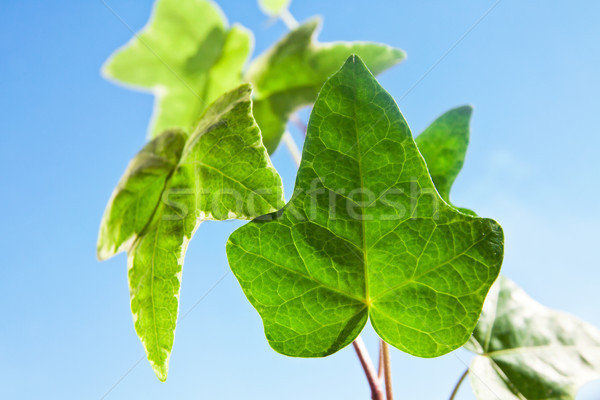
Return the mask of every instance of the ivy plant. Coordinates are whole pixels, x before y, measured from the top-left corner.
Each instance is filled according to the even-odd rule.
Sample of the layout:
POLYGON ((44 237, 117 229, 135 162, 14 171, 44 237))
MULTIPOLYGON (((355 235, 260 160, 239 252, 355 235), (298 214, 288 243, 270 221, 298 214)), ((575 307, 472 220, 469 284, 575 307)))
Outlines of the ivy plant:
POLYGON ((318 42, 319 18, 298 24, 289 11, 290 0, 258 0, 263 12, 284 21, 291 32, 249 63, 253 34, 238 24, 229 25, 219 7, 210 0, 157 0, 148 25, 106 61, 103 72, 109 80, 154 94, 156 103, 146 145, 134 156, 110 198, 101 222, 97 250, 99 260, 127 251, 128 278, 134 326, 157 378, 165 382, 176 328, 182 272, 187 246, 202 220, 252 220, 233 232, 222 248, 245 295, 263 320, 266 339, 276 352, 295 357, 326 357, 353 343, 375 400, 392 399, 389 345, 418 357, 438 357, 464 345, 474 353, 473 361, 452 392, 451 399, 468 373, 477 399, 573 399, 581 384, 600 377, 600 332, 589 324, 536 303, 506 277, 498 279, 504 251, 503 230, 497 222, 451 203, 451 188, 464 164, 470 133, 471 106, 462 106, 446 112, 415 138, 392 96, 382 88, 374 76, 404 60, 404 51, 375 42, 318 42), (270 159, 285 133, 288 122, 301 107, 312 106, 293 196, 284 203, 283 184, 270 159), (359 335, 368 320, 381 339, 379 375, 375 370, 359 335))

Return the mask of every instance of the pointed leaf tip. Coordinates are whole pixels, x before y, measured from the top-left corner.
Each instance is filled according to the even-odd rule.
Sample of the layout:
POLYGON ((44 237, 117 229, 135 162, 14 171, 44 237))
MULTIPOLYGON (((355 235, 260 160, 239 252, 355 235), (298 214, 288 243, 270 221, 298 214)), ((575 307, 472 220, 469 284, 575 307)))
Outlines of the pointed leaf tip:
MULTIPOLYGON (((470 138, 470 123, 473 107, 469 105, 464 105, 450 110, 440 116, 415 139, 418 148, 426 162, 430 175, 443 200, 450 204, 450 191, 453 184, 463 166, 470 138)), ((461 211, 470 215, 476 215, 472 210, 455 207, 461 211)))
POLYGON ((154 371, 156 376, 159 380, 161 382, 166 382, 168 375, 168 360, 166 365, 157 365, 153 364, 152 366, 153 370, 154 371))

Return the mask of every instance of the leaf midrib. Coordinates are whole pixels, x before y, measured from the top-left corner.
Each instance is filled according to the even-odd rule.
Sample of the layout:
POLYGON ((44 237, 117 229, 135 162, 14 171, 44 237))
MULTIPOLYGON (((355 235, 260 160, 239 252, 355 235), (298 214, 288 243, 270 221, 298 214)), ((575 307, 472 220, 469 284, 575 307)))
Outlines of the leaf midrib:
MULTIPOLYGON (((364 183, 362 169, 362 160, 360 144, 360 139, 358 125, 357 94, 358 96, 356 83, 353 87, 354 100, 353 102, 355 135, 356 137, 357 161, 360 184, 360 193, 364 193, 364 183)), ((370 306, 372 302, 370 298, 368 267, 368 255, 366 241, 366 226, 365 219, 361 217, 361 241, 363 256, 362 263, 363 261, 363 269, 365 285, 365 303, 370 306)), ((353 69, 354 80, 357 81, 356 73, 356 69, 353 69)), ((364 216, 364 208, 360 206, 361 216, 364 216)), ((356 66, 356 60, 353 56, 353 62, 356 66)))
POLYGON ((153 325, 155 336, 155 347, 158 355, 160 355, 160 346, 158 336, 156 316, 156 308, 154 300, 154 296, 153 291, 154 287, 155 273, 154 273, 156 250, 158 246, 158 233, 162 221, 161 217, 157 223, 155 238, 153 246, 152 260, 151 267, 151 279, 150 296, 152 304, 153 325))

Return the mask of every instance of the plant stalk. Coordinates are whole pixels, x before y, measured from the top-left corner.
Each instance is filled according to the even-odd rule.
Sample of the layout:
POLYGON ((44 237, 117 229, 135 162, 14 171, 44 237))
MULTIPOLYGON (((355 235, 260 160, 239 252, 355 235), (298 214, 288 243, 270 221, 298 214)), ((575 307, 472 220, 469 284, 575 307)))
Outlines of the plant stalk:
POLYGON ((390 352, 388 343, 381 339, 381 346, 383 358, 383 365, 385 385, 386 397, 387 400, 393 400, 392 380, 391 369, 391 363, 390 352))
POLYGON ((451 394, 449 400, 454 400, 455 397, 461 385, 468 374, 469 370, 468 367, 463 374, 462 374, 454 388, 454 389, 451 394))
POLYGON ((292 30, 298 27, 299 25, 297 21, 287 8, 285 8, 279 15, 279 17, 284 23, 289 30, 292 30))
POLYGON ((378 372, 378 378, 381 383, 383 380, 384 367, 383 364, 383 341, 380 341, 379 352, 378 372))
POLYGON ((282 139, 296 165, 299 166, 301 161, 301 153, 299 149, 290 132, 286 130, 284 134, 283 135, 282 139))
POLYGON ((367 378, 367 380, 371 390, 371 396, 372 400, 384 400, 384 394, 382 389, 380 380, 378 379, 377 374, 362 338, 359 335, 356 340, 352 343, 367 378))
MULTIPOLYGON (((291 156, 297 165, 300 166, 301 158, 301 153, 290 132, 286 130, 283 135, 282 139, 284 142, 291 156)), ((295 18, 286 7, 279 15, 279 17, 289 30, 292 30, 298 27, 299 24, 295 18)))

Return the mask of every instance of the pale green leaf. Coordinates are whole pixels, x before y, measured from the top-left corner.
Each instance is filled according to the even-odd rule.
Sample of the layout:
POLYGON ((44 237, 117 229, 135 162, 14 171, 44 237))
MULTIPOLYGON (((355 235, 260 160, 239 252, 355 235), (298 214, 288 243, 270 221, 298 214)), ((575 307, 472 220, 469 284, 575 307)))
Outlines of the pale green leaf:
MULTIPOLYGON (((441 197, 450 205, 450 190, 463 165, 469 141, 469 125, 472 112, 472 106, 462 106, 448 111, 437 119, 422 133, 414 140, 426 162, 432 179, 441 197)), ((472 215, 476 215, 472 210, 457 207, 460 211, 472 215)))
POLYGON ((228 241, 227 252, 230 265, 247 297, 263 319, 266 336, 274 350, 290 356, 319 357, 334 353, 354 340, 369 317, 378 334, 387 342, 408 353, 424 357, 438 356, 460 347, 467 341, 476 323, 487 292, 498 275, 503 255, 503 237, 501 228, 495 221, 466 215, 443 202, 436 191, 406 122, 393 99, 380 85, 358 57, 353 56, 325 84, 313 108, 293 197, 280 212, 261 217, 235 231, 228 241))
POLYGON ((505 277, 501 277, 493 287, 485 303, 480 320, 467 347, 477 354, 470 367, 470 378, 473 389, 478 399, 527 400, 558 399, 563 400, 574 399, 578 389, 584 384, 592 380, 600 379, 600 331, 587 323, 571 315, 553 310, 543 306, 532 299, 521 289, 505 277))
POLYGON ((264 13, 271 16, 275 16, 281 14, 284 10, 288 9, 291 2, 291 0, 258 0, 259 6, 264 13))
POLYGON ((261 139, 260 131, 251 114, 251 85, 244 85, 222 96, 208 108, 183 146, 179 145, 182 136, 171 132, 160 135, 138 154, 127 171, 109 205, 101 234, 102 247, 114 252, 122 247, 121 243, 132 243, 128 251, 128 272, 132 310, 136 330, 145 348, 147 356, 159 379, 164 381, 167 376, 169 356, 172 348, 177 316, 181 273, 187 245, 199 223, 205 220, 250 219, 279 209, 283 203, 283 193, 281 179, 272 165, 261 139), (171 145, 177 139, 178 146, 171 145))
POLYGON ((385 45, 366 42, 343 42, 319 43, 316 38, 320 24, 317 18, 305 23, 288 34, 273 47, 255 59, 251 64, 245 78, 254 85, 256 91, 254 113, 262 132, 265 145, 271 154, 278 145, 290 115, 301 107, 312 104, 326 79, 339 69, 340 65, 352 54, 357 54, 362 58, 373 73, 378 74, 402 61, 405 57, 404 51, 385 45))
POLYGON ((150 220, 161 197, 167 180, 179 161, 187 136, 183 131, 166 131, 151 141, 134 157, 114 191, 109 201, 102 220, 98 238, 97 251, 99 260, 104 260, 122 251, 127 251, 137 236, 150 220))
POLYGON ((207 106, 223 93, 239 85, 243 67, 252 48, 252 37, 249 31, 237 25, 229 29, 222 13, 211 0, 157 0, 152 16, 148 24, 123 47, 114 53, 104 66, 103 71, 107 78, 134 88, 152 92, 156 96, 154 113, 148 136, 153 137, 167 129, 174 128, 190 129, 207 106))

